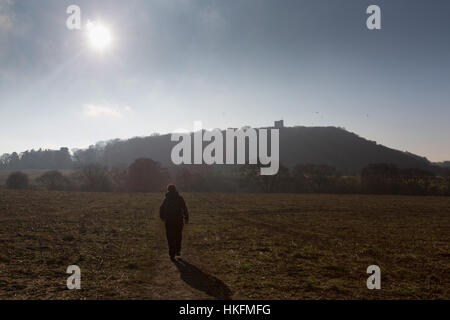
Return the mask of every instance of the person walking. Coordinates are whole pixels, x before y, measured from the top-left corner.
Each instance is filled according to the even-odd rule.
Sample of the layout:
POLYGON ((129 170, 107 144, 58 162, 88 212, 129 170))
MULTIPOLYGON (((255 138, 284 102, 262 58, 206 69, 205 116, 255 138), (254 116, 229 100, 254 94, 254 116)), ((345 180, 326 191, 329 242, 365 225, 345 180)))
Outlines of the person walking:
POLYGON ((167 186, 167 192, 163 201, 160 207, 160 217, 165 223, 166 234, 169 250, 169 255, 171 260, 174 261, 176 256, 180 256, 181 254, 182 235, 183 225, 189 223, 189 215, 187 207, 183 197, 179 195, 175 185, 171 184, 167 186))

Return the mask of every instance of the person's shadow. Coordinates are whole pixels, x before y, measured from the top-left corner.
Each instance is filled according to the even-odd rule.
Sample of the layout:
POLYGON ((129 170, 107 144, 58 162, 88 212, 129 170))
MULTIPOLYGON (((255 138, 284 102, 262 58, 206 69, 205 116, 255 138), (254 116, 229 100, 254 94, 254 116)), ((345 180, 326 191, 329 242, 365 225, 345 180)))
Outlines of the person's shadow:
POLYGON ((232 293, 230 289, 219 279, 213 276, 207 274, 202 271, 193 265, 184 260, 180 258, 174 261, 173 261, 176 266, 179 270, 181 279, 193 288, 203 292, 218 299, 223 300, 231 300, 232 293))

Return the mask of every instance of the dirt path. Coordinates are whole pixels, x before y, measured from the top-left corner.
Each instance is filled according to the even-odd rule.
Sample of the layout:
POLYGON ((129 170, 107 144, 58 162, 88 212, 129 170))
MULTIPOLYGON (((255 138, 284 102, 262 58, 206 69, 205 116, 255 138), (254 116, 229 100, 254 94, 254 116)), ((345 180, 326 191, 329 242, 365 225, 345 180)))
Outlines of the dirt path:
POLYGON ((221 281, 213 276, 202 271, 197 261, 198 257, 192 250, 192 248, 186 248, 187 254, 177 258, 175 262, 171 261, 168 255, 164 227, 162 223, 156 223, 153 230, 157 235, 158 240, 155 249, 160 253, 152 265, 152 275, 150 281, 151 285, 145 285, 144 289, 152 299, 175 300, 175 299, 188 300, 199 299, 203 300, 212 299, 231 299, 231 293, 227 286, 221 281))
POLYGON ((153 279, 153 289, 154 291, 152 295, 154 299, 172 300, 179 299, 183 300, 204 299, 213 299, 216 298, 190 285, 182 279, 182 274, 177 266, 183 264, 184 261, 188 261, 188 259, 171 262, 166 253, 160 256, 156 264, 157 268, 155 271, 155 276, 153 279))

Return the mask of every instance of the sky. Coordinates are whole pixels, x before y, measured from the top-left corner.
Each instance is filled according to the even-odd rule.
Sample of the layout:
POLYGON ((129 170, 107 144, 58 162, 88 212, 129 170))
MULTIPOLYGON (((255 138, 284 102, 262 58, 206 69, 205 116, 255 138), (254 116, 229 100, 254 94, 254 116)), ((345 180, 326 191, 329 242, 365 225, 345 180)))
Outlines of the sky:
POLYGON ((202 121, 205 128, 252 127, 269 126, 275 120, 284 119, 287 126, 338 126, 389 147, 418 154, 434 161, 450 160, 450 2, 445 0, 422 1, 330 0, 107 0, 0 0, 0 154, 43 148, 84 148, 99 141, 172 132, 181 128, 192 130, 194 121, 202 121), (111 44, 100 51, 89 40, 88 22, 104 26, 110 32, 111 44), (366 8, 373 3, 381 7, 381 30, 368 30, 366 8), (66 8, 77 4, 81 10, 82 30, 68 30, 66 8))

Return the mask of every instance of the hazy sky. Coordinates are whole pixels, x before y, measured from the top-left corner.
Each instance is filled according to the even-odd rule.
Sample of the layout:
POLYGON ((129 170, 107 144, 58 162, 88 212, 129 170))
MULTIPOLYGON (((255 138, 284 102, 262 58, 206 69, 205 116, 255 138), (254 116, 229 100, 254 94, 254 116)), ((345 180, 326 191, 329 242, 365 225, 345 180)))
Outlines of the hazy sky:
POLYGON ((0 153, 36 148, 85 147, 101 140, 148 135, 154 132, 166 133, 181 128, 192 129, 194 120, 201 120, 207 128, 251 125, 255 127, 270 125, 275 120, 283 118, 287 125, 338 126, 385 145, 425 156, 434 161, 450 159, 450 0, 421 1, 309 0, 265 0, 126 0, 90 1, 76 0, 0 0, 0 153), (89 44, 85 26, 88 21, 100 21, 111 30, 112 45, 100 52, 89 44), (71 3, 81 7, 83 30, 71 31, 66 28, 66 9, 71 3), (366 9, 371 4, 379 4, 382 11, 382 30, 369 31, 366 26, 366 9))

